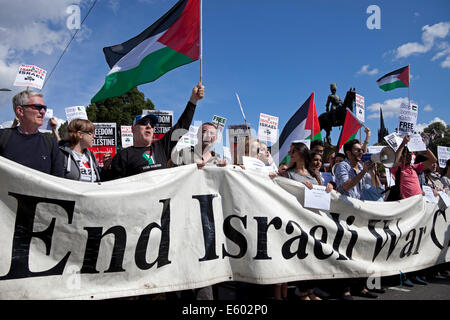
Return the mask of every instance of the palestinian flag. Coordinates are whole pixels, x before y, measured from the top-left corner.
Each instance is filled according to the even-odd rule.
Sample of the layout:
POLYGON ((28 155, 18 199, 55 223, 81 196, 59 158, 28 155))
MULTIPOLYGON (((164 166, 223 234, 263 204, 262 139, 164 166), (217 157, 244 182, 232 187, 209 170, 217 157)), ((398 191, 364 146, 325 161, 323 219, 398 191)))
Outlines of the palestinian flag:
POLYGON ((394 89, 397 88, 405 87, 409 87, 409 74, 410 70, 409 66, 405 66, 407 67, 404 67, 389 73, 377 80, 377 83, 381 90, 385 91, 389 91, 394 89))
POLYGON ((127 92, 135 86, 153 81, 157 79, 167 72, 175 68, 192 62, 199 59, 200 53, 200 0, 180 0, 161 18, 137 36, 121 44, 103 48, 106 60, 111 69, 107 75, 103 86, 99 92, 92 98, 91 102, 96 102, 107 98, 119 96, 127 92))
POLYGON ((322 139, 321 132, 314 99, 314 93, 312 93, 308 99, 304 103, 289 120, 283 129, 277 142, 272 146, 271 150, 275 152, 273 158, 277 165, 282 162, 289 161, 284 159, 289 156, 287 156, 291 143, 296 140, 315 140, 322 139))
POLYGON ((337 146, 339 147, 336 149, 340 151, 337 152, 341 153, 345 153, 343 151, 343 147, 345 143, 355 138, 358 131, 362 126, 361 122, 357 119, 357 117, 353 115, 354 114, 348 110, 350 109, 347 109, 347 111, 343 127, 340 134, 337 146))

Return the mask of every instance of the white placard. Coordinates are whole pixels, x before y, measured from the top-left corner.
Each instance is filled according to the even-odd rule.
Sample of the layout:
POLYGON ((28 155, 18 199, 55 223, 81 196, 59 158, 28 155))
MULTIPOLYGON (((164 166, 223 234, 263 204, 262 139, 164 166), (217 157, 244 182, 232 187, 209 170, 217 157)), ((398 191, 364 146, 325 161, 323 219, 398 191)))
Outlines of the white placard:
POLYGON ((402 103, 400 107, 398 129, 399 133, 405 134, 414 133, 417 120, 418 111, 418 107, 417 105, 413 105, 409 106, 408 104, 402 103))
POLYGON ((312 190, 305 186, 304 201, 304 206, 307 208, 312 208, 326 210, 330 210, 330 206, 331 200, 330 193, 326 192, 326 187, 324 186, 313 185, 312 190))
POLYGON ((384 137, 385 140, 391 148, 396 152, 403 140, 395 131, 387 136, 384 137))
POLYGON ((259 124, 258 131, 258 139, 260 140, 267 141, 271 141, 269 142, 274 143, 277 141, 278 137, 278 117, 273 116, 261 113, 260 114, 259 124))
POLYGON ((407 145, 408 148, 410 152, 425 151, 426 151, 427 148, 425 144, 422 139, 421 135, 419 134, 410 134, 410 140, 407 145))
POLYGON ((440 191, 439 194, 440 198, 442 199, 448 209, 449 205, 450 207, 450 199, 448 195, 443 191, 440 191))
POLYGON ((365 120, 365 109, 364 104, 365 106, 364 98, 363 96, 356 94, 355 97, 355 112, 358 119, 362 122, 366 121, 365 120))
POLYGON ((73 106, 75 107, 71 107, 65 108, 66 118, 69 124, 72 120, 77 119, 81 119, 88 120, 88 119, 85 106, 73 106))
POLYGON ((122 124, 121 129, 121 136, 122 148, 126 148, 133 145, 133 139, 132 126, 123 126, 122 124))
POLYGON ((14 84, 14 86, 25 86, 34 87, 38 89, 42 89, 46 75, 46 70, 45 70, 33 65, 28 65, 22 64, 19 68, 14 84))
POLYGON ((189 130, 189 131, 184 134, 178 141, 176 147, 175 147, 177 151, 179 151, 187 147, 195 146, 198 142, 197 134, 199 127, 199 126, 190 125, 189 130))
POLYGON ((383 148, 385 148, 385 146, 368 146, 368 153, 380 153, 383 148))
POLYGON ((434 203, 438 203, 438 198, 434 196, 433 189, 429 186, 424 185, 423 187, 422 185, 422 189, 425 194, 425 200, 428 202, 434 203))
POLYGON ((53 116, 53 109, 47 109, 45 116, 44 115, 43 124, 37 129, 44 131, 52 130, 50 122, 50 120, 53 116))
POLYGON ((229 147, 225 147, 221 148, 223 149, 223 159, 227 161, 227 163, 231 164, 232 163, 232 159, 231 152, 229 147))
POLYGON ((447 160, 450 159, 450 147, 442 146, 438 146, 437 149, 438 157, 439 167, 444 168, 445 168, 447 160))
POLYGON ((226 118, 220 116, 214 115, 212 121, 212 123, 217 125, 218 126, 218 130, 223 131, 224 128, 226 123, 226 118))

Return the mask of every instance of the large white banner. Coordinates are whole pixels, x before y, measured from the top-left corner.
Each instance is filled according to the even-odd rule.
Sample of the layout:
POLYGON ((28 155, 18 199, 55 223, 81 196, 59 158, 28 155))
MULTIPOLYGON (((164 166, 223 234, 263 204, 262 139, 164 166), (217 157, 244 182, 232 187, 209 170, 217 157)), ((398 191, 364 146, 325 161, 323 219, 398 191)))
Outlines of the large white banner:
POLYGON ((448 211, 441 200, 437 203, 426 203, 421 195, 397 202, 384 203, 354 200, 332 191, 329 212, 304 208, 304 185, 284 178, 272 180, 266 176, 235 166, 198 168, 193 165, 155 171, 104 183, 87 183, 52 177, 0 157, 0 299, 100 299, 196 288, 231 280, 263 284, 269 284, 309 279, 384 276, 421 269, 450 260, 448 211))

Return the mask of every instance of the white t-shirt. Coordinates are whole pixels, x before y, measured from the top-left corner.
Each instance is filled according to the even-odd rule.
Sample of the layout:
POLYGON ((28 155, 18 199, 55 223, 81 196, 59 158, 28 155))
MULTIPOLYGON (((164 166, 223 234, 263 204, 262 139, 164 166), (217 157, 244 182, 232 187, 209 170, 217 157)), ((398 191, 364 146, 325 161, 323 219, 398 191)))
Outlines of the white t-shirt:
POLYGON ((78 164, 80 171, 80 181, 90 182, 94 182, 98 179, 97 178, 95 171, 92 167, 93 161, 90 155, 86 152, 82 154, 78 154, 78 153, 72 150, 72 154, 75 160, 78 164))

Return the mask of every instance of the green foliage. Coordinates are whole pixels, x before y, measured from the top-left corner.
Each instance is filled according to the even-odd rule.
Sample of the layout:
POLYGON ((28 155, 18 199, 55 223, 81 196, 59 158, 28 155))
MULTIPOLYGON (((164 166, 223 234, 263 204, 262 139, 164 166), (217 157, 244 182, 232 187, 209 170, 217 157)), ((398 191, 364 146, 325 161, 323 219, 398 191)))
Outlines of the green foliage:
POLYGON ((121 136, 120 126, 125 125, 131 125, 133 120, 137 115, 142 114, 142 110, 150 110, 154 109, 154 104, 149 98, 145 99, 144 94, 135 87, 130 90, 130 91, 119 97, 109 98, 96 103, 92 103, 85 109, 89 120, 95 123, 116 123, 118 135, 117 139, 119 147, 121 144, 121 136))
POLYGON ((436 134, 437 134, 435 138, 430 140, 429 145, 428 143, 428 147, 437 157, 437 146, 445 146, 449 147, 450 145, 450 127, 449 125, 445 126, 443 123, 439 122, 434 122, 424 129, 425 133, 429 134, 433 133, 433 129, 436 134), (443 138, 442 134, 444 134, 443 138))
POLYGON ((68 128, 68 123, 67 121, 60 125, 60 126, 58 130, 58 133, 61 139, 64 140, 68 139, 67 126, 68 128))
POLYGON ((115 122, 119 130, 121 125, 131 125, 133 120, 136 115, 141 114, 143 109, 154 109, 154 105, 150 99, 145 99, 144 94, 135 87, 120 97, 109 98, 105 100, 90 104, 86 109, 89 120, 93 122, 115 122))

